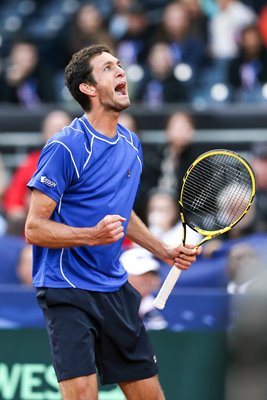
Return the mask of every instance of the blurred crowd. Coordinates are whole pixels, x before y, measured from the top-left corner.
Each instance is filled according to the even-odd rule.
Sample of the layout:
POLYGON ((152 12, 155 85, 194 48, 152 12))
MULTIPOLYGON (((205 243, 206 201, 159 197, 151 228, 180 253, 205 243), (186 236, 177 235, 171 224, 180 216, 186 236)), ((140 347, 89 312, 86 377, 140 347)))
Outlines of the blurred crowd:
POLYGON ((200 105, 213 102, 267 102, 267 3, 263 0, 143 0, 104 0, 100 1, 70 0, 50 0, 46 1, 28 0, 11 1, 3 0, 0 5, 0 102, 22 104, 30 108, 37 107, 43 103, 67 103, 72 101, 64 86, 63 70, 73 53, 81 48, 94 43, 105 43, 115 50, 126 71, 132 102, 152 106, 160 106, 163 102, 174 103, 183 102, 200 105))

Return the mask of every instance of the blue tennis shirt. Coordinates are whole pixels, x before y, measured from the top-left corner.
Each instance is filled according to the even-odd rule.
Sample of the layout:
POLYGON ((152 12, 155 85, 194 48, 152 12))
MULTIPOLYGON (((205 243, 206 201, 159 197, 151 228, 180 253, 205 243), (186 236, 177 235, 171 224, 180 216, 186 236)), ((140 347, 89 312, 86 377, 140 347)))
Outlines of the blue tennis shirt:
MULTIPOLYGON (((94 227, 106 214, 119 214, 127 219, 123 224, 126 233, 127 227, 139 185, 143 162, 141 143, 136 135, 118 123, 116 137, 108 138, 95 130, 84 116, 76 119, 68 126, 48 140, 41 153, 36 172, 28 184, 28 187, 37 189, 56 201, 57 205, 52 215, 51 220, 75 227, 94 227)), ((127 274, 120 261, 122 239, 114 243, 105 245, 52 249, 37 246, 33 247, 33 283, 35 287, 58 287, 62 288, 75 287, 87 290, 100 291, 116 291, 127 281, 127 274)))

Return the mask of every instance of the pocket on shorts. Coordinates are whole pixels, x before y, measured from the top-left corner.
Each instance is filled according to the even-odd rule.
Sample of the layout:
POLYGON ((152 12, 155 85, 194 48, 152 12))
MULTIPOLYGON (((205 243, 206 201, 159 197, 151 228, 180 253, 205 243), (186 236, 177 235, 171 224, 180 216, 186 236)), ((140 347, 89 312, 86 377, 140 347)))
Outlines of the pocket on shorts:
POLYGON ((48 289, 46 288, 37 288, 36 291, 36 298, 38 303, 41 308, 44 308, 46 302, 47 292, 48 289))
POLYGON ((137 303, 138 305, 139 306, 141 302, 142 297, 140 293, 128 282, 127 283, 127 288, 129 292, 133 297, 137 303))
POLYGON ((53 289, 49 288, 39 288, 37 289, 37 293, 36 295, 38 303, 42 308, 47 306, 50 307, 57 303, 56 299, 53 298, 55 297, 53 294, 53 289), (52 294, 51 292, 52 290, 52 294))

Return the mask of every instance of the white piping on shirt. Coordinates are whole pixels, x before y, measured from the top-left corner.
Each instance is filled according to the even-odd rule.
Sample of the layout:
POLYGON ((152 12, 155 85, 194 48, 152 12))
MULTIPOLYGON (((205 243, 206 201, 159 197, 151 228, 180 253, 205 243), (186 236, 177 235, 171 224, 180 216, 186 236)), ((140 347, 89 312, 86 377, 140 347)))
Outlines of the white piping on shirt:
MULTIPOLYGON (((63 266, 62 261, 64 250, 63 248, 60 255, 60 268, 61 274, 66 281, 73 287, 75 288, 76 286, 69 281, 71 280, 68 280, 63 271, 63 266)), ((61 209, 61 205, 62 203, 63 193, 60 198, 60 200, 58 208, 58 212, 60 215, 61 209)))
POLYGON ((75 131, 81 132, 83 135, 84 133, 82 130, 75 128, 71 126, 67 127, 75 131))
POLYGON ((52 141, 45 146, 45 147, 51 145, 49 144, 57 143, 61 144, 64 148, 65 147, 70 154, 71 159, 73 164, 78 178, 80 178, 80 177, 77 166, 76 165, 73 155, 71 151, 63 142, 57 140, 53 140, 55 141, 52 141))
MULTIPOLYGON (((125 136, 120 133, 119 132, 119 136, 125 139, 127 143, 129 143, 133 148, 136 152, 137 154, 137 158, 139 162, 141 167, 141 172, 142 170, 142 163, 140 158, 138 154, 138 150, 134 145, 134 144, 127 139, 126 136, 125 136)), ((132 136, 131 137, 132 139, 132 136)))
POLYGON ((93 146, 94 138, 93 136, 91 143, 91 151, 88 150, 86 144, 87 143, 84 143, 85 149, 89 155, 83 167, 83 169, 85 168, 89 161, 91 157, 93 150, 93 146))
POLYGON ((60 215, 62 202, 63 195, 64 194, 62 194, 59 201, 58 210, 58 212, 60 215))
POLYGON ((129 133, 131 138, 131 141, 128 140, 125 136, 118 132, 118 138, 115 142, 111 142, 105 139, 99 137, 94 134, 89 128, 84 121, 80 118, 79 120, 83 123, 86 128, 93 137, 94 138, 98 139, 113 145, 117 143, 119 141, 120 137, 123 137, 127 142, 128 143, 132 146, 137 153, 137 158, 139 162, 141 167, 141 172, 142 170, 142 163, 140 158, 138 154, 138 149, 134 146, 133 141, 132 135, 130 131, 128 130, 129 133))
POLYGON ((130 135, 131 139, 131 142, 133 146, 133 140, 132 133, 129 129, 128 131, 130 135))
POLYGON ((98 136, 93 133, 82 119, 79 120, 84 124, 84 125, 91 135, 95 138, 99 140, 103 141, 112 145, 115 145, 120 139, 120 137, 118 137, 118 139, 116 141, 112 142, 106 139, 98 137, 98 136))
POLYGON ((76 288, 76 286, 69 281, 71 280, 68 280, 63 271, 62 260, 63 255, 64 251, 64 249, 62 249, 60 257, 60 270, 63 277, 73 288, 76 288))

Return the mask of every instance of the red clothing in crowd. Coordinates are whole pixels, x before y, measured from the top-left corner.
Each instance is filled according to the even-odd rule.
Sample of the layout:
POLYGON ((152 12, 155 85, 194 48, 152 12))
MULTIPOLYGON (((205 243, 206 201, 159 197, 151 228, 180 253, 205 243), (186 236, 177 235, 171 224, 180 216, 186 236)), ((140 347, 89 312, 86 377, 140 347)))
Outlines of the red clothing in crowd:
POLYGON ((260 13, 258 21, 259 27, 263 41, 265 46, 267 46, 267 5, 265 6, 264 6, 260 13))
POLYGON ((14 211, 22 210, 23 211, 27 209, 28 203, 29 190, 26 185, 31 178, 37 167, 40 151, 38 150, 29 154, 26 158, 22 163, 16 170, 12 177, 4 196, 3 202, 4 210, 7 214, 9 214, 14 211))

